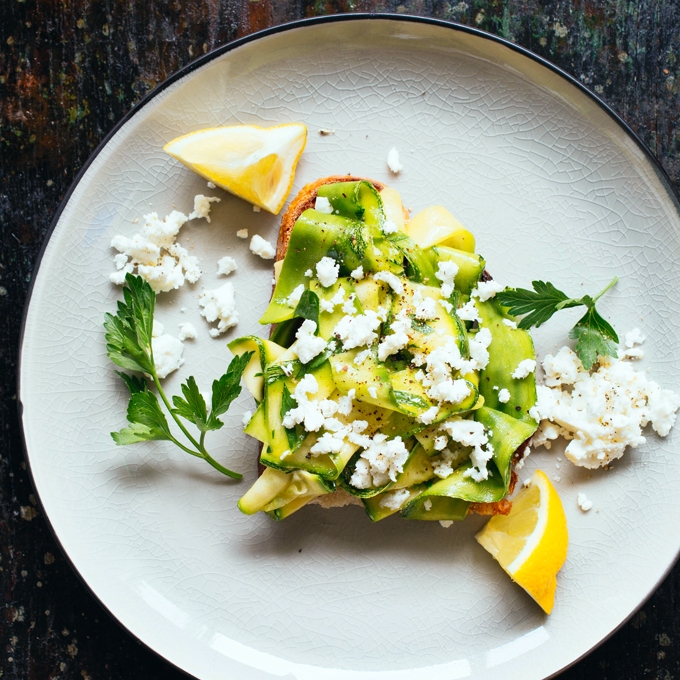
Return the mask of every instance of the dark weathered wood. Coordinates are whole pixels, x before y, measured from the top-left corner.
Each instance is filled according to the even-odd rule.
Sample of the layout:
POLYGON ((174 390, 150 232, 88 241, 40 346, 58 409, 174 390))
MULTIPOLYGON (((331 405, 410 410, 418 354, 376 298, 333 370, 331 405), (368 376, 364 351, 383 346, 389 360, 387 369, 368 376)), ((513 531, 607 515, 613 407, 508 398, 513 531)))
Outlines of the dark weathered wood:
MULTIPOLYGON (((472 0, 468 2, 369 0, 346 1, 242 0, 3 0, 0 4, 0 498, 0 608, 0 677, 15 679, 163 679, 184 677, 137 643, 108 617, 72 572, 37 508, 24 461, 16 412, 16 350, 23 303, 35 259, 52 216, 78 170, 104 135, 138 100, 176 70, 220 44, 265 27, 308 16, 343 11, 387 11, 433 16, 473 25, 526 46, 577 77, 621 114, 661 160, 677 190, 680 185, 680 147, 678 133, 678 84, 680 48, 680 4, 672 0, 546 0, 472 0)), ((648 678, 671 679, 680 672, 680 613, 676 607, 677 567, 643 609, 609 641, 561 677, 570 680, 584 677, 611 680, 648 678)))

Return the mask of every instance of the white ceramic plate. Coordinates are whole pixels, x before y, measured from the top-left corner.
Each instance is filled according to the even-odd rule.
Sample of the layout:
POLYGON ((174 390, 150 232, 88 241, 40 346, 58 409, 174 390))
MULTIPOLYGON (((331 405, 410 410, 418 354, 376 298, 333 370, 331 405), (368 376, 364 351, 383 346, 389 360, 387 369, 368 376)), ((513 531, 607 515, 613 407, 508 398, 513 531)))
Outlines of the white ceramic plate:
MULTIPOLYGON (((256 324, 270 294, 270 264, 252 255, 234 233, 241 227, 275 240, 278 219, 219 191, 207 191, 206 183, 162 152, 163 143, 182 133, 219 124, 305 122, 311 134, 292 191, 320 176, 348 172, 390 182, 414 211, 435 203, 445 204, 472 230, 494 276, 503 283, 526 286, 532 278, 549 279, 570 293, 595 292, 616 273, 621 283, 602 301, 602 310, 622 332, 639 325, 649 334, 644 365, 666 388, 679 387, 680 219, 667 183, 649 155, 613 115, 575 83, 526 53, 471 30, 431 21, 348 17, 338 21, 314 21, 270 31, 208 56, 137 107, 93 157, 65 203, 44 250, 27 311, 22 345, 20 394, 27 452, 37 491, 58 538, 77 571, 104 605, 130 632, 175 665, 200 678, 294 679, 544 678, 574 662, 614 630, 644 601, 674 562, 680 543, 680 464, 675 454, 680 431, 663 440, 654 437, 608 471, 582 472, 545 451, 532 456, 524 474, 539 466, 555 478, 568 515, 571 540, 553 614, 548 619, 472 539, 484 520, 476 516, 445 531, 439 524, 388 519, 373 526, 358 507, 327 511, 310 506, 279 525, 264 516, 244 517, 235 502, 255 477, 256 446, 240 432, 241 415, 250 403, 245 393, 231 411, 227 427, 208 441, 216 458, 246 475, 239 485, 165 443, 116 448, 108 433, 124 425, 126 394, 105 354, 102 316, 113 309, 121 291, 108 283, 111 236, 136 232, 134 220, 151 211, 189 210, 196 192, 221 196, 210 225, 199 221, 182 228, 180 241, 201 256, 205 274, 197 286, 159 296, 158 317, 170 332, 187 319, 199 328, 200 339, 185 344, 186 365, 166 382, 171 392, 191 373, 205 390, 230 360, 224 337, 214 341, 198 311, 197 292, 217 285, 216 260, 228 253, 241 267, 234 277, 241 320, 234 335, 264 331, 256 324), (387 172, 386 155, 396 145, 405 169, 398 177, 387 172), (586 515, 575 504, 580 490, 595 502, 586 515), (332 136, 319 136, 320 127, 336 130, 332 136)), ((571 310, 535 334, 539 355, 562 344, 579 310, 571 310)))

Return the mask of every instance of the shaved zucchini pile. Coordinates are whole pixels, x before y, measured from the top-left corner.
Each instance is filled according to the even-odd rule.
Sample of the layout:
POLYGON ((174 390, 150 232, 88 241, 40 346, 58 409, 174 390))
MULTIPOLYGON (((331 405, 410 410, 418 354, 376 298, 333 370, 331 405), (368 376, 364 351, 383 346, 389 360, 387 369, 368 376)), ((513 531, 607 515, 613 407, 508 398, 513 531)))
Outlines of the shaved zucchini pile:
POLYGON ((499 501, 508 494, 513 453, 538 427, 528 412, 536 403, 535 373, 512 377, 519 364, 536 359, 531 338, 493 297, 488 284, 481 282, 485 261, 474 250, 474 237, 450 216, 448 225, 440 209, 425 211, 405 225, 400 197, 393 189, 378 192, 369 182, 359 181, 321 186, 315 209, 306 210, 295 223, 271 301, 260 323, 276 324, 269 340, 247 335, 228 345, 235 355, 254 352, 243 378, 257 405, 244 431, 262 443, 261 461, 266 470, 240 500, 239 507, 247 515, 260 511, 282 520, 315 498, 340 488, 361 499, 371 520, 376 521, 398 512, 406 519, 462 520, 471 504, 499 501))

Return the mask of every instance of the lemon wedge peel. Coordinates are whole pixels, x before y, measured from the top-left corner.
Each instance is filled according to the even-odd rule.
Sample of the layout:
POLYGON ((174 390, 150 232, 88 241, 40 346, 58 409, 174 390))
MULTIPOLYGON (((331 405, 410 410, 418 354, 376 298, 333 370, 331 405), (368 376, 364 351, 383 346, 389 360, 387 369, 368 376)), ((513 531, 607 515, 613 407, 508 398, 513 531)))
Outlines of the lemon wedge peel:
POLYGON ((280 211, 292 187, 296 168, 307 141, 307 127, 300 123, 288 123, 267 128, 255 125, 240 125, 201 129, 173 139, 164 146, 164 151, 201 176, 227 191, 275 215, 280 211))
POLYGON ((566 559, 568 543, 568 532, 566 518, 560 498, 546 475, 541 471, 536 471, 531 479, 531 485, 521 491, 513 501, 513 507, 510 515, 493 517, 477 535, 478 542, 493 556, 516 583, 525 589, 548 615, 553 609, 557 583, 556 576, 566 559))

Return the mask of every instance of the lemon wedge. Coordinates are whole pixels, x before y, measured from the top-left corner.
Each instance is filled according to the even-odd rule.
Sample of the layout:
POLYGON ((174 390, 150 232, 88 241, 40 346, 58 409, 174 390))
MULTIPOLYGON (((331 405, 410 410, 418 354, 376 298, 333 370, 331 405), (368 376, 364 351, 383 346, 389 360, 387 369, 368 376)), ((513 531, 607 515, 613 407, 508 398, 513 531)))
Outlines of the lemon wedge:
POLYGON ((176 138, 163 146, 166 152, 200 175, 229 192, 274 214, 280 211, 291 189, 297 164, 306 143, 307 127, 300 123, 290 123, 267 128, 253 125, 242 125, 202 129, 176 138))
POLYGON ((513 501, 510 514, 494 516, 476 536, 478 542, 493 556, 516 583, 525 589, 547 614, 552 611, 557 583, 555 577, 567 558, 568 534, 566 518, 561 501, 551 482, 543 472, 539 470, 532 476, 530 486, 522 490, 513 501))

